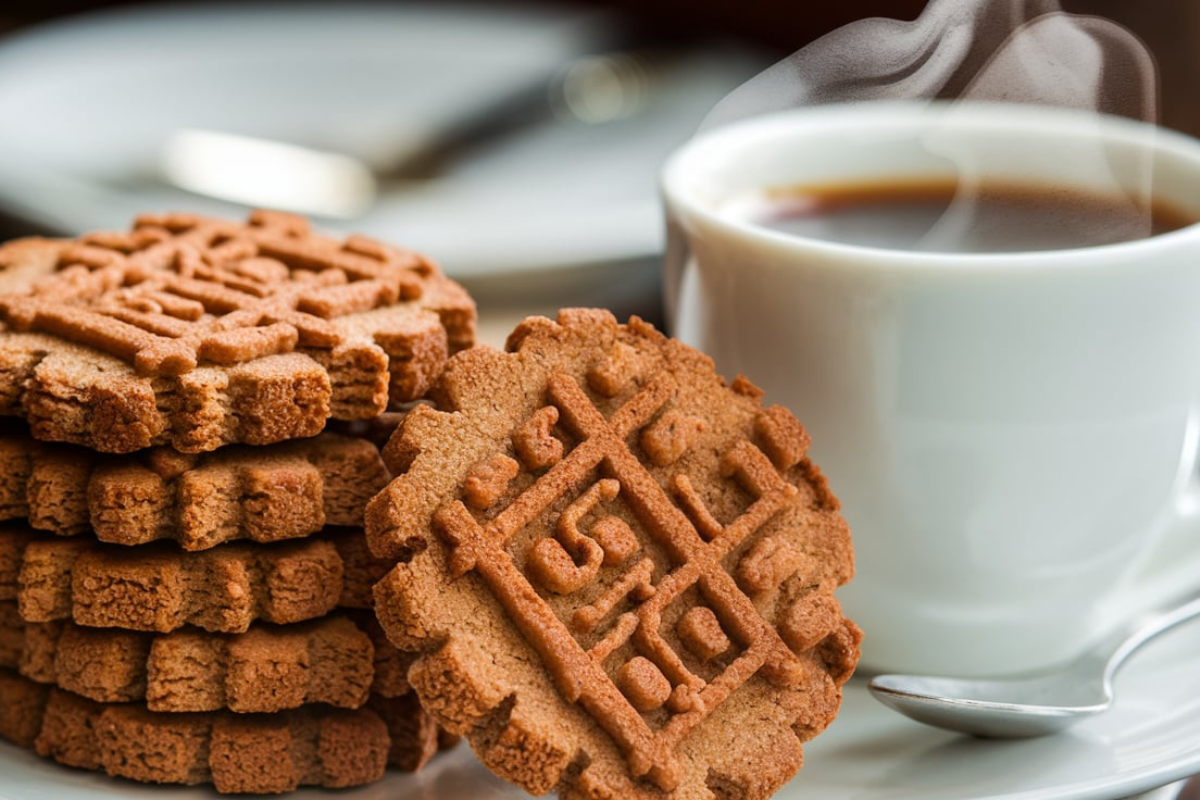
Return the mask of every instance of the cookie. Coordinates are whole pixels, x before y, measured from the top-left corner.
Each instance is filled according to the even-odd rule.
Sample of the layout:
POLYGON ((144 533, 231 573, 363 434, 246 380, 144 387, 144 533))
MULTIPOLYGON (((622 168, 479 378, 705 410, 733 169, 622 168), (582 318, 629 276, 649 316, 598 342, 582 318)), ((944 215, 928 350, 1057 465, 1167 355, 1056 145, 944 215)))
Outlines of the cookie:
POLYGON ((23 525, 9 522, 0 524, 0 601, 16 599, 20 591, 19 577, 27 545, 40 537, 33 530, 23 525))
POLYGON ((37 439, 77 443, 98 451, 123 453, 161 444, 192 454, 232 443, 263 444, 317 435, 330 419, 371 419, 395 404, 420 398, 449 355, 474 343, 475 311, 472 299, 425 257, 358 236, 337 240, 312 233, 303 218, 256 211, 245 225, 181 214, 142 216, 128 233, 96 233, 74 241, 26 240, 0 248, 0 267, 8 293, 0 296, 0 414, 25 418, 37 439))
POLYGON ((387 697, 372 695, 368 705, 385 723, 391 744, 388 755, 388 765, 393 768, 410 772, 419 771, 441 750, 454 746, 458 741, 457 737, 448 736, 439 727, 435 720, 421 706, 415 694, 411 692, 397 697, 387 697))
POLYGON ((510 336, 506 352, 480 347, 453 357, 431 395, 435 405, 412 409, 383 452, 396 479, 367 506, 366 529, 371 550, 398 563, 376 586, 376 614, 395 645, 418 654, 407 676, 425 708, 449 731, 466 736, 484 765, 537 795, 557 789, 562 798, 766 798, 792 777, 801 764, 802 743, 825 729, 838 711, 842 686, 857 664, 860 633, 842 614, 833 593, 854 571, 850 534, 823 476, 806 455, 810 437, 790 411, 761 403, 761 392, 742 377, 727 386, 708 358, 635 318, 622 326, 606 311, 570 310, 557 319, 527 319, 510 336))
POLYGON ((52 688, 20 677, 15 672, 0 666, 0 739, 5 739, 25 748, 32 748, 41 728, 45 710, 52 688))
MULTIPOLYGON (((373 695, 387 699, 393 699, 408 695, 412 690, 407 678, 407 673, 415 657, 413 654, 400 650, 393 645, 380 625, 373 611, 367 610, 346 610, 342 611, 353 621, 355 625, 369 637, 374 651, 373 676, 371 691, 373 695)), ((3 636, 4 621, 0 613, 0 657, 4 653, 3 636)))
POLYGON ((125 456, 102 455, 71 445, 41 443, 18 431, 0 431, 0 520, 23 518, 34 528, 68 536, 92 531, 100 541, 132 546, 162 539, 175 540, 184 550, 202 550, 237 539, 271 542, 311 535, 326 526, 360 526, 367 501, 387 482, 388 476, 376 447, 368 441, 326 432, 314 438, 259 447, 232 446, 207 454, 183 454, 168 448, 153 448, 125 456))
MULTIPOLYGON (((55 686, 93 701, 107 703, 146 701, 147 710, 172 712, 230 710, 240 713, 265 713, 317 703, 356 709, 365 705, 383 720, 389 735, 388 766, 405 771, 418 771, 440 750, 453 746, 458 738, 444 732, 420 704, 405 677, 413 657, 391 646, 372 613, 349 612, 354 624, 339 616, 282 628, 257 625, 241 636, 209 635, 193 630, 159 636, 127 631, 82 628, 67 622, 27 623, 20 619, 15 602, 0 602, 0 667, 15 671, 47 689, 55 686)), ((0 710, 0 735, 29 748, 38 731, 31 721, 40 718, 39 703, 44 705, 46 693, 31 688, 8 697, 0 680, 0 703, 15 703, 25 710, 7 721, 0 710)))
MULTIPOLYGON (((28 655, 33 650, 40 650, 36 645, 32 647, 28 639, 27 623, 20 618, 15 601, 0 601, 0 667, 17 670, 24 661, 39 662, 36 668, 40 668, 40 660, 35 656, 28 655)), ((59 623, 46 623, 50 625, 59 625, 59 623)))
POLYGON ((379 448, 383 447, 389 439, 403 417, 416 403, 401 404, 396 410, 389 411, 369 420, 356 420, 352 421, 330 420, 327 430, 356 438, 364 439, 373 443, 379 448))
MULTIPOLYGON (((37 682, 54 685, 92 700, 105 703, 144 701, 150 711, 207 711, 227 709, 240 713, 268 713, 319 702, 342 708, 360 708, 367 700, 375 681, 375 648, 371 637, 348 619, 338 615, 282 627, 257 623, 243 634, 211 634, 191 628, 160 635, 141 632, 81 627, 66 621, 27 624, 17 618, 14 602, 0 603, 0 666, 8 667, 37 682)), ((385 681, 385 691, 397 688, 385 681)))
POLYGON ((37 623, 70 618, 79 625, 167 633, 188 624, 213 632, 242 633, 256 620, 284 624, 322 617, 338 605, 342 592, 343 564, 333 537, 305 539, 266 545, 237 542, 194 553, 185 553, 165 542, 133 548, 102 544, 83 537, 49 538, 10 523, 0 526, 0 600, 17 599, 22 619, 37 623))
POLYGON ((369 548, 362 528, 337 531, 332 537, 343 565, 343 575, 342 588, 338 603, 341 608, 371 610, 374 605, 373 589, 377 581, 385 575, 394 564, 394 560, 374 556, 369 548))
POLYGON ((371 783, 383 777, 391 744, 386 724, 378 714, 366 708, 352 710, 313 706, 272 714, 237 714, 230 712, 177 713, 153 712, 137 704, 100 704, 55 688, 48 689, 5 670, 0 670, 0 698, 16 701, 0 707, 0 734, 63 764, 142 782, 191 785, 211 783, 219 793, 276 793, 290 791, 304 785, 343 788, 371 783))

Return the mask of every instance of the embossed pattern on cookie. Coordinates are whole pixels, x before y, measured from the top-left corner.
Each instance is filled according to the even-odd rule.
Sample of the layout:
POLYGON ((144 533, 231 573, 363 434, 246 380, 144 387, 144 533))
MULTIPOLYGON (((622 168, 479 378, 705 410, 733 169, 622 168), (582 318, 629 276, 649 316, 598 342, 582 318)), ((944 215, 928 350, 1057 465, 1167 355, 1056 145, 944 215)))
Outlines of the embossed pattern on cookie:
POLYGON ((317 434, 329 419, 369 419, 385 411, 389 404, 420 398, 449 354, 473 343, 475 314, 472 300, 424 257, 356 235, 341 241, 313 234, 303 218, 257 211, 245 225, 187 215, 147 215, 138 219, 129 233, 96 233, 74 242, 43 241, 52 259, 28 241, 0 249, 0 265, 24 274, 27 262, 48 262, 49 276, 0 296, 0 413, 25 417, 37 439, 75 442, 105 452, 126 452, 163 443, 185 452, 201 452, 234 442, 261 444, 317 434))
POLYGON ((66 536, 92 532, 101 541, 131 546, 168 538, 187 550, 200 550, 240 538, 264 543, 307 536, 328 525, 360 526, 367 501, 387 482, 387 472, 375 446, 366 441, 325 432, 313 438, 260 447, 232 446, 208 454, 188 455, 161 447, 126 456, 102 457, 76 446, 36 442, 21 432, 0 432, 0 520, 26 518, 31 527, 66 536))
POLYGON ((635 320, 622 327, 605 312, 567 311, 558 320, 528 319, 509 339, 509 354, 478 349, 453 358, 434 394, 440 410, 419 407, 409 414, 384 451, 397 478, 367 508, 367 533, 371 548, 400 562, 376 587, 376 611, 394 643, 421 652, 408 675, 426 708, 449 730, 466 735, 487 767, 537 794, 557 788, 562 797, 766 798, 790 778, 800 764, 801 745, 831 721, 858 656, 858 630, 841 615, 832 591, 853 572, 849 532, 819 471, 806 457, 808 434, 788 411, 762 407, 758 390, 742 378, 726 387, 707 358, 635 320))

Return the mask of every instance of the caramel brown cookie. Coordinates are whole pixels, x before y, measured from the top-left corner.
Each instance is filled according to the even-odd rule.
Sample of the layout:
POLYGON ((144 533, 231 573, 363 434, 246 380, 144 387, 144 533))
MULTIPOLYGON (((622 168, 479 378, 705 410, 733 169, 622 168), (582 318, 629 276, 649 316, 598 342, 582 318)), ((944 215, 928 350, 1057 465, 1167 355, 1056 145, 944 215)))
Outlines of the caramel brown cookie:
POLYGON ((0 682, 0 703, 15 704, 20 711, 7 718, 0 710, 0 736, 31 747, 48 689, 55 686, 94 701, 114 703, 147 700, 147 710, 183 712, 227 709, 241 713, 273 712, 320 702, 337 707, 356 708, 366 705, 384 721, 389 737, 388 766, 405 771, 418 771, 440 750, 453 746, 458 738, 443 731, 421 706, 405 677, 414 657, 391 646, 371 612, 351 612, 352 625, 340 616, 286 627, 254 626, 245 634, 230 636, 205 634, 192 630, 157 636, 120 630, 79 628, 68 622, 27 623, 20 619, 15 602, 0 602, 0 665, 46 687, 44 692, 32 687, 12 693, 16 684, 0 682))
POLYGON ((10 522, 0 523, 0 601, 16 599, 20 591, 19 578, 27 545, 40 536, 27 526, 10 522))
POLYGON ((93 531, 98 540, 131 546, 161 539, 175 540, 184 550, 202 550, 237 539, 271 542, 311 535, 327 525, 361 527, 365 504, 387 482, 388 476, 376 446, 365 440, 325 432, 314 438, 259 447, 231 446, 208 454, 188 455, 166 448, 153 448, 126 456, 100 455, 77 446, 36 442, 22 432, 0 432, 0 519, 26 518, 31 527, 67 536, 93 531))
POLYGON ((853 573, 850 533, 820 472, 805 455, 810 439, 800 423, 783 407, 762 407, 759 391, 742 378, 726 386, 707 358, 636 319, 621 326, 607 312, 576 310, 525 321, 509 338, 507 354, 481 347, 455 356, 431 395, 441 410, 420 406, 408 414, 384 451, 396 478, 367 508, 367 535, 374 552, 399 561, 376 587, 376 613, 396 646, 420 652, 408 675, 424 707, 449 731, 466 735, 485 766, 538 795, 556 788, 564 798, 766 798, 786 782, 801 764, 801 744, 829 725, 858 657, 859 631, 843 617, 832 592, 853 573))
POLYGON ((6 293, 0 299, 0 414, 25 418, 37 439, 78 443, 95 450, 121 453, 164 444, 184 452, 202 452, 230 443, 263 444, 317 435, 329 419, 371 419, 392 404, 419 398, 440 371, 447 355, 473 343, 475 323, 474 301, 425 257, 355 235, 343 241, 313 234, 303 218, 257 211, 245 225, 187 215, 146 215, 128 233, 96 233, 76 241, 26 240, 0 248, 6 293))
POLYGON ((394 697, 372 695, 367 705, 386 723, 391 744, 388 756, 388 765, 393 768, 409 772, 419 771, 441 750, 454 746, 459 738, 446 734, 422 707, 414 692, 394 697))
POLYGON ((38 534, 9 522, 0 526, 0 599, 17 599, 22 619, 36 623, 70 618, 80 625, 166 633, 189 624, 214 632, 241 633, 255 620, 284 624, 322 617, 338 605, 342 593, 343 563, 335 542, 327 536, 263 545, 236 542, 196 553, 186 553, 167 543, 154 543, 133 548, 102 544, 85 537, 59 538, 38 534))
POLYGON ((45 710, 52 687, 39 684, 23 678, 7 668, 0 666, 0 739, 5 739, 25 748, 32 748, 41 728, 45 710))
POLYGON ((387 573, 394 564, 394 560, 374 556, 369 549, 363 529, 338 530, 332 537, 344 566, 342 590, 338 604, 341 608, 369 610, 374 606, 373 588, 377 581, 387 573))
MULTIPOLYGON (((50 684, 95 701, 108 703, 143 701, 151 711, 208 711, 226 709, 240 713, 268 713, 315 703, 354 709, 365 704, 375 682, 375 648, 371 636, 341 615, 282 627, 257 623, 243 634, 211 634, 191 628, 160 635, 140 632, 82 627, 69 622, 26 623, 17 618, 14 602, 0 603, 0 666, 12 668, 34 681, 50 684)), ((396 689, 385 680, 384 689, 396 689)))
POLYGON ((218 792, 263 794, 291 791, 303 785, 343 788, 371 783, 383 777, 391 744, 387 726, 377 713, 366 708, 351 710, 314 706, 272 714, 235 714, 231 712, 179 713, 152 712, 137 704, 100 704, 58 689, 48 689, 5 670, 0 670, 0 700, 9 699, 0 710, 0 734, 60 763, 143 782, 190 785, 212 783, 218 792))
POLYGON ((0 667, 19 670, 22 663, 29 659, 32 669, 40 669, 41 665, 36 658, 28 655, 33 648, 28 637, 27 624, 20 618, 15 601, 3 600, 0 604, 0 667))
MULTIPOLYGON (((373 679, 371 687, 372 694, 387 699, 393 699, 408 695, 412 690, 407 678, 407 673, 415 658, 414 654, 400 650, 393 645, 380 625, 373 611, 351 609, 343 611, 369 638, 374 648, 373 679)), ((4 651, 3 639, 4 620, 0 613, 0 657, 4 651)))

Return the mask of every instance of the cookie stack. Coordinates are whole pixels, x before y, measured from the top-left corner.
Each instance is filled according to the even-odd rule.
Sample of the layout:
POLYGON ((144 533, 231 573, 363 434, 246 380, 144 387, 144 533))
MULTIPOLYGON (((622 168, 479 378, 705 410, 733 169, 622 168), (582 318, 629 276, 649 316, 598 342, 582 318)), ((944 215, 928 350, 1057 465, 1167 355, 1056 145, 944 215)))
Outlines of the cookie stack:
POLYGON ((360 237, 337 240, 315 235, 301 218, 258 212, 244 225, 183 215, 146 216, 127 233, 90 235, 77 241, 23 240, 0 247, 0 416, 10 418, 0 436, 0 735, 66 764, 153 783, 212 783, 221 792, 280 792, 302 785, 349 787, 379 779, 387 764, 415 770, 437 750, 440 732, 418 704, 406 681, 409 659, 390 646, 373 618, 371 588, 385 568, 365 549, 363 508, 389 478, 374 443, 328 429, 333 420, 370 420, 424 395, 450 355, 473 342, 475 317, 472 300, 425 258, 360 237))

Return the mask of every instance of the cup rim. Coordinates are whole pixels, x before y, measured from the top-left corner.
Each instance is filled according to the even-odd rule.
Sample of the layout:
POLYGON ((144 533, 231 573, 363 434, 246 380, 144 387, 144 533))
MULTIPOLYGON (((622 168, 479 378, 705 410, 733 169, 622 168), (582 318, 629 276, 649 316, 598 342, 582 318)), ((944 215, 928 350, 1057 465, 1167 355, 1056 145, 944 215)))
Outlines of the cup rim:
POLYGON ((969 105, 970 123, 1018 127, 1018 116, 1046 132, 1062 132, 1085 121, 1102 124, 1107 141, 1149 141, 1153 150, 1193 163, 1200 181, 1200 140, 1157 124, 1091 111, 990 101, 886 101, 831 103, 776 112, 728 123, 699 133, 672 153, 660 170, 659 187, 669 218, 673 206, 711 226, 793 252, 799 249, 814 255, 858 257, 891 268, 903 266, 918 269, 961 269, 965 258, 973 269, 1003 268, 1035 270, 1094 267, 1107 262, 1126 264, 1139 250, 1150 256, 1164 247, 1173 247, 1178 240, 1200 235, 1200 220, 1175 230, 1121 242, 1067 248, 986 253, 972 252, 905 250, 847 243, 786 233, 718 212, 694 197, 681 186, 691 165, 715 149, 734 147, 729 142, 796 125, 796 118, 819 121, 826 128, 852 116, 860 126, 867 116, 890 116, 896 123, 910 126, 954 105, 960 110, 969 105))

